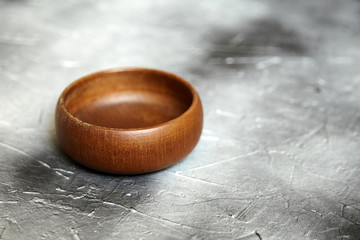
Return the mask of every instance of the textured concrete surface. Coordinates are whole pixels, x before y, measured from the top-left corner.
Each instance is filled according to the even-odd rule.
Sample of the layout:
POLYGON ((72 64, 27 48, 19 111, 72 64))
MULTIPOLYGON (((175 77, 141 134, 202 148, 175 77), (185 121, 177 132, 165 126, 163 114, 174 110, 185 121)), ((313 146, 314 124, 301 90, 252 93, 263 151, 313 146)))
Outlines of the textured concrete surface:
POLYGON ((146 1, 92 1, 0 0, 0 239, 244 239, 248 240, 291 239, 337 240, 360 239, 360 67, 360 2, 355 0, 279 1, 271 0, 245 1, 168 1, 164 0, 146 1), (92 72, 119 66, 133 66, 152 67, 176 73, 191 82, 198 90, 203 102, 205 113, 205 126, 200 142, 191 154, 177 165, 160 172, 138 176, 122 176, 106 175, 91 171, 76 164, 60 150, 54 135, 54 107, 58 96, 68 84, 81 76, 92 72))

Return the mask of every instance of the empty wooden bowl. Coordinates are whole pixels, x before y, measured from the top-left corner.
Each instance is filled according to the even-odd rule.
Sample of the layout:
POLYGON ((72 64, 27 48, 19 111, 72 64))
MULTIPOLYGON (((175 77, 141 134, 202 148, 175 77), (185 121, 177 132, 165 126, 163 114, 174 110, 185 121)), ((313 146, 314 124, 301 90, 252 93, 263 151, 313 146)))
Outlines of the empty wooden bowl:
POLYGON ((58 100, 55 117, 57 139, 65 152, 78 162, 90 168, 109 173, 132 174, 146 173, 166 168, 177 162, 189 154, 196 145, 201 135, 203 122, 203 114, 201 102, 197 92, 188 82, 173 74, 157 70, 138 68, 124 68, 103 71, 86 76, 74 82, 65 89, 58 100))

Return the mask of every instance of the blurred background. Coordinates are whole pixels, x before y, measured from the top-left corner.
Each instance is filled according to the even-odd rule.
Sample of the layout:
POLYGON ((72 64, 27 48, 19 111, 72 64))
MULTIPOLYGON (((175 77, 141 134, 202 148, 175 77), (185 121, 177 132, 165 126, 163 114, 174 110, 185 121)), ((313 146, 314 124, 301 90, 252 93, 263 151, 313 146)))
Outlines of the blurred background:
POLYGON ((355 0, 300 0, 176 1, 154 0, 136 1, 94 0, 62 1, 34 0, 0 0, 0 239, 251 239, 255 240, 290 239, 360 239, 360 101, 360 43, 360 2, 355 0), (119 176, 97 173, 77 165, 63 153, 56 142, 54 130, 54 109, 58 96, 69 83, 86 74, 105 69, 124 66, 135 66, 161 69, 180 75, 194 85, 201 97, 204 108, 204 128, 200 142, 191 154, 175 166, 159 172, 137 176, 119 176))

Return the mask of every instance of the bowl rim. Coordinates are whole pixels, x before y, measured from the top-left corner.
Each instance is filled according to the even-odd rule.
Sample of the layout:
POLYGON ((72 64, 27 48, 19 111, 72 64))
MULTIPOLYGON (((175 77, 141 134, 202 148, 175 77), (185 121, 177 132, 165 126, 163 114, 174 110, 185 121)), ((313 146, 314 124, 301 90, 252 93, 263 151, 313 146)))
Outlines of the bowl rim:
POLYGON ((151 130, 169 125, 175 122, 179 121, 189 115, 200 101, 198 94, 194 87, 187 81, 179 76, 172 73, 157 69, 150 68, 136 67, 117 67, 98 71, 88 74, 74 81, 63 90, 59 97, 58 104, 61 109, 68 117, 76 122, 81 125, 83 125, 101 130, 118 131, 122 132, 133 131, 140 131, 151 130), (169 77, 173 81, 175 80, 185 85, 190 91, 192 95, 192 100, 191 105, 187 108, 185 112, 174 118, 165 122, 153 125, 147 127, 131 128, 118 128, 101 126, 86 122, 78 118, 73 115, 66 109, 65 104, 65 95, 72 89, 83 82, 89 81, 89 79, 98 77, 100 75, 114 73, 126 72, 128 71, 141 71, 156 72, 169 77))

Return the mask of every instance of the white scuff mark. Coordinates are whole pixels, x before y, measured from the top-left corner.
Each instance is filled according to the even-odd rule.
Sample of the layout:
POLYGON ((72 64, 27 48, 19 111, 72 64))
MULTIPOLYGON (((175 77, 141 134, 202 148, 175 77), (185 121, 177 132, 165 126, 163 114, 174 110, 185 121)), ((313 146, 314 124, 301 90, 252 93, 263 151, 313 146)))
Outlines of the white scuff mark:
POLYGON ((38 162, 39 163, 43 166, 47 168, 52 169, 48 164, 42 161, 35 158, 29 154, 19 149, 9 145, 2 142, 0 142, 0 145, 4 147, 14 151, 28 157, 33 160, 38 162))
POLYGON ((71 194, 67 194, 69 195, 65 195, 65 197, 68 197, 74 200, 76 200, 81 199, 85 197, 84 195, 79 196, 75 196, 71 194))
POLYGON ((228 64, 234 64, 235 60, 233 57, 226 57, 225 59, 225 63, 228 64))
POLYGON ((354 62, 352 58, 344 56, 338 56, 334 57, 331 57, 327 59, 327 63, 331 64, 342 65, 353 64, 354 62))
MULTIPOLYGON (((236 64, 255 64, 257 69, 261 69, 264 68, 281 63, 282 62, 282 58, 278 56, 272 57, 264 57, 258 56, 260 57, 227 57, 222 61, 225 61, 225 64, 231 65, 236 64)), ((221 61, 216 61, 219 62, 221 61)))
POLYGON ((223 233, 225 234, 229 232, 213 231, 215 230, 206 229, 189 225, 180 223, 166 219, 165 218, 152 216, 137 210, 134 208, 130 208, 131 213, 136 214, 137 214, 143 217, 148 218, 158 223, 163 224, 166 226, 174 226, 195 230, 193 229, 200 230, 205 232, 221 234, 223 233))
POLYGON ((77 61, 69 60, 65 60, 61 62, 62 66, 66 67, 67 68, 74 68, 79 66, 79 62, 77 61))
POLYGON ((280 57, 276 56, 271 58, 270 58, 256 64, 256 68, 259 70, 267 68, 274 65, 280 64, 282 62, 282 58, 280 57))
POLYGON ((16 219, 8 217, 9 216, 5 216, 5 219, 10 223, 15 225, 16 226, 21 229, 21 228, 18 223, 16 219))
POLYGON ((89 217, 93 217, 95 213, 95 210, 92 211, 88 214, 86 215, 89 217))
POLYGON ((58 171, 55 171, 55 173, 59 176, 63 177, 63 178, 67 180, 71 179, 67 176, 58 171))
MULTIPOLYGON (((195 181, 208 184, 213 185, 219 187, 224 187, 223 185, 216 183, 201 179, 197 178, 184 175, 178 172, 175 173, 169 172, 179 177, 187 179, 193 181, 195 181)), ((166 192, 166 190, 162 190, 161 192, 166 192)), ((185 197, 184 195, 183 197, 185 197)))
POLYGON ((159 191, 157 195, 162 196, 166 191, 167 190, 163 190, 159 191))
POLYGON ((34 192, 26 191, 24 192, 23 193, 23 194, 34 195, 42 195, 38 192, 34 192))
POLYGON ((29 201, 35 204, 41 204, 46 206, 68 211, 73 210, 73 208, 72 207, 59 204, 53 203, 44 199, 36 197, 29 201))
POLYGON ((85 186, 81 186, 77 188, 77 190, 81 190, 87 187, 85 186))
POLYGON ((117 203, 106 201, 104 201, 103 204, 106 205, 115 207, 119 207, 125 210, 126 210, 130 211, 130 208, 129 208, 117 203))
POLYGON ((256 202, 256 200, 252 200, 254 201, 248 202, 250 203, 238 212, 230 217, 234 218, 239 219, 247 213, 249 209, 251 209, 256 202))
POLYGON ((214 166, 228 162, 230 162, 242 158, 254 155, 260 152, 259 150, 255 150, 255 151, 240 155, 236 156, 226 159, 213 163, 198 167, 187 170, 188 171, 190 171, 197 170, 214 166))
POLYGON ((74 172, 60 168, 54 168, 54 170, 65 174, 73 175, 74 173, 74 172))
POLYGON ((289 185, 292 186, 294 178, 295 169, 295 165, 293 165, 292 168, 289 180, 289 185))
POLYGON ((37 160, 40 164, 47 168, 51 169, 51 167, 46 163, 42 161, 38 160, 37 160))
POLYGON ((38 39, 34 37, 20 36, 12 35, 8 34, 4 34, 0 36, 0 43, 10 44, 19 45, 29 45, 27 46, 34 45, 38 40, 38 39))
POLYGON ((64 193, 64 192, 68 192, 67 191, 59 187, 58 188, 57 186, 56 191, 64 193))
POLYGON ((230 43, 234 45, 236 45, 240 43, 245 39, 244 34, 240 33, 238 34, 230 40, 230 43))
POLYGON ((18 201, 0 201, 0 204, 18 204, 18 201))
POLYGON ((310 140, 321 131, 324 130, 325 126, 325 124, 323 124, 319 126, 314 129, 308 133, 302 136, 298 143, 297 142, 296 147, 302 147, 304 144, 310 140))
POLYGON ((262 61, 266 60, 266 58, 260 57, 226 57, 225 59, 225 63, 230 65, 235 64, 255 64, 262 61))
POLYGON ((227 111, 225 111, 221 109, 216 109, 215 111, 217 115, 233 118, 239 118, 237 119, 244 117, 241 115, 239 115, 235 113, 227 111))
POLYGON ((321 218, 322 216, 322 214, 315 210, 309 210, 312 212, 320 216, 321 218))
POLYGON ((0 182, 0 184, 6 186, 10 188, 12 188, 12 185, 8 184, 9 183, 0 182))
POLYGON ((134 208, 130 208, 130 211, 133 213, 141 213, 139 212, 135 209, 134 208))
POLYGON ((164 196, 163 195, 167 194, 178 197, 184 198, 185 196, 184 194, 180 194, 165 190, 162 190, 158 192, 159 197, 160 196, 164 196))
MULTIPOLYGON (((239 65, 254 64, 258 70, 259 69, 260 69, 268 67, 274 65, 279 64, 283 62, 283 58, 278 56, 271 57, 261 56, 257 56, 255 57, 235 57, 217 58, 213 58, 213 63, 216 64, 239 65)), ((295 57, 288 56, 290 57, 286 57, 286 63, 293 64, 310 65, 314 65, 315 62, 313 58, 307 57, 295 57)), ((230 51, 230 53, 232 49, 226 48, 224 50, 224 46, 218 46, 217 44, 216 48, 221 51, 230 51)))
POLYGON ((75 229, 71 228, 69 229, 71 230, 74 240, 81 240, 79 236, 77 231, 75 229))

